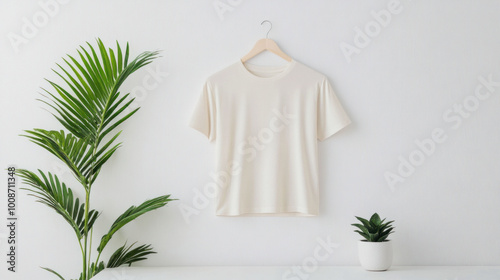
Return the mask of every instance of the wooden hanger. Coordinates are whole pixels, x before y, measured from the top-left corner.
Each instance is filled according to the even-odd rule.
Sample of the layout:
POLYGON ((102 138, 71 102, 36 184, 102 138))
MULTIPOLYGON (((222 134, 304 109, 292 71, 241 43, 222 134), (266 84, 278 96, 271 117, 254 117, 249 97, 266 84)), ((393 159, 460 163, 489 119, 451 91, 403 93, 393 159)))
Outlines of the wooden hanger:
POLYGON ((267 38, 258 40, 254 46, 251 50, 249 50, 251 51, 241 58, 241 60, 243 63, 247 61, 253 57, 266 50, 267 50, 279 56, 289 62, 291 62, 292 58, 283 52, 278 46, 274 40, 268 38, 269 33, 272 28, 272 24, 269 20, 264 20, 261 24, 261 25, 267 22, 271 25, 266 35, 266 37, 267 38))

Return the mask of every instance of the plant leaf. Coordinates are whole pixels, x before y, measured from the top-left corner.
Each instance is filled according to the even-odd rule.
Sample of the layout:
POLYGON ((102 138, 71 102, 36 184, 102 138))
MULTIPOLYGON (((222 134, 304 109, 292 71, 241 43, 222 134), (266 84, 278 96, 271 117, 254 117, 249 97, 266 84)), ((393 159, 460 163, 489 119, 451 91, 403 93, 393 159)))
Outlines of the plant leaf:
POLYGON ((369 232, 363 225, 359 224, 351 224, 351 225, 356 227, 360 229, 363 233, 368 234, 369 234, 369 232))
POLYGON ((91 264, 88 268, 87 276, 89 279, 93 277, 103 270, 105 269, 105 265, 103 261, 101 261, 97 266, 93 261, 91 264))
POLYGON ((378 240, 378 242, 382 242, 386 240, 390 234, 395 233, 392 231, 386 234, 381 236, 378 240))
POLYGON ((372 226, 369 221, 363 218, 359 217, 356 216, 357 219, 362 222, 362 223, 369 232, 370 232, 374 231, 372 230, 372 226))
POLYGON ((54 274, 60 278, 58 279, 65 280, 60 274, 53 270, 49 268, 43 267, 41 267, 41 268, 54 274))
POLYGON ((365 233, 358 230, 356 230, 354 231, 358 233, 368 241, 371 241, 371 238, 369 234, 365 234, 365 233))
POLYGON ((386 229, 387 228, 392 227, 391 224, 395 221, 392 221, 385 223, 380 226, 379 230, 382 231, 386 229))
POLYGON ((169 199, 170 195, 165 195, 148 200, 138 206, 132 206, 126 210, 123 214, 118 217, 112 225, 107 234, 102 237, 99 247, 97 248, 98 252, 102 252, 102 251, 112 237, 115 232, 131 221, 142 215, 146 213, 164 206, 170 201, 174 200, 176 199, 169 199))
POLYGON ((380 226, 382 222, 379 215, 376 213, 375 213, 371 216, 370 221, 370 223, 375 226, 377 227, 380 226))
POLYGON ((29 138, 33 143, 37 144, 58 158, 66 164, 76 177, 82 184, 86 185, 86 180, 79 167, 84 154, 90 152, 91 154, 91 143, 86 139, 79 139, 71 134, 65 134, 64 131, 49 131, 41 129, 25 130, 27 134, 22 136, 29 138))
MULTIPOLYGON (((22 169, 19 169, 15 172, 22 178, 24 183, 30 186, 32 188, 22 188, 31 192, 30 195, 38 198, 38 202, 42 203, 53 209, 65 219, 70 224, 79 240, 84 236, 84 227, 85 221, 83 213, 85 208, 84 203, 80 203, 78 198, 75 198, 71 189, 67 188, 65 184, 60 182, 57 176, 48 172, 48 176, 38 169, 41 177, 30 171, 22 169)), ((96 210, 90 210, 89 213, 88 228, 91 229, 99 214, 96 210)))
POLYGON ((123 101, 118 90, 125 80, 133 73, 159 57, 159 51, 147 51, 140 54, 132 61, 128 61, 129 50, 128 45, 124 57, 118 43, 116 52, 105 47, 101 39, 97 39, 97 49, 87 42, 86 47, 80 46, 78 53, 79 61, 74 57, 68 54, 68 59, 63 58, 65 65, 58 65, 58 71, 54 71, 65 83, 65 87, 49 80, 54 92, 44 90, 49 96, 49 102, 44 102, 55 110, 54 116, 75 136, 88 139, 102 135, 97 139, 96 147, 103 138, 108 133, 132 114, 120 119, 119 115, 130 103, 123 101), (111 113, 116 111, 118 114, 111 113))
POLYGON ((128 247, 126 247, 126 244, 116 250, 112 255, 109 260, 107 264, 107 268, 111 268, 118 267, 124 265, 130 265, 135 262, 141 261, 147 259, 146 255, 148 255, 157 253, 153 251, 151 245, 142 245, 132 249, 134 243, 128 247))

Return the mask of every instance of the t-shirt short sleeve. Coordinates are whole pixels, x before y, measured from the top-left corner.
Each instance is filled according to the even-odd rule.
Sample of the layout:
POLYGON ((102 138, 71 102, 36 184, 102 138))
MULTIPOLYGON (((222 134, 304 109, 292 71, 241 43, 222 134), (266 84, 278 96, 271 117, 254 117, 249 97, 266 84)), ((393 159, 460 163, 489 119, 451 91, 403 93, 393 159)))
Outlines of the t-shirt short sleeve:
POLYGON ((215 140, 216 123, 215 120, 215 102, 212 90, 211 89, 208 80, 203 87, 203 90, 199 98, 194 111, 189 122, 189 126, 199 131, 205 135, 211 142, 215 140))
POLYGON ((317 133, 317 138, 322 141, 331 136, 346 126, 351 123, 351 121, 335 94, 331 85, 325 77, 319 87, 318 99, 317 133))

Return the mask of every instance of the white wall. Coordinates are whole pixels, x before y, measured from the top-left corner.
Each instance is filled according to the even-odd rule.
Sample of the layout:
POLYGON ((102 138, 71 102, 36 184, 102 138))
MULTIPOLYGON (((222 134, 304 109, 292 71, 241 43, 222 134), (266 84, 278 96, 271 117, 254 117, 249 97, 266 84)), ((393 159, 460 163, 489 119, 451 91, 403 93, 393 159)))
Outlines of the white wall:
MULTIPOLYGON (((239 1, 219 0, 234 6, 219 17, 213 4, 220 1, 86 1, 68 0, 43 22, 43 10, 36 1, 2 1, 0 5, 0 47, 1 119, 0 166, 2 170, 13 164, 19 167, 57 172, 70 183, 73 177, 42 149, 18 136, 23 129, 60 127, 37 99, 39 88, 48 86, 43 78, 56 78, 50 70, 66 53, 73 54, 79 45, 99 37, 108 45, 129 42, 134 55, 142 51, 161 49, 164 55, 148 68, 136 73, 122 89, 138 94, 142 110, 121 127, 124 145, 104 169, 94 191, 93 206, 103 211, 93 235, 98 239, 117 216, 129 206, 154 196, 167 193, 180 200, 129 225, 116 235, 113 245, 136 241, 152 244, 159 253, 140 265, 147 266, 192 265, 300 265, 318 246, 318 238, 329 239, 338 246, 322 265, 357 265, 356 236, 350 224, 355 222, 354 215, 368 216, 376 211, 395 221, 395 265, 500 265, 500 171, 500 95, 500 85, 494 84, 489 97, 479 101, 473 96, 482 78, 500 81, 500 1, 421 1, 401 0, 389 23, 378 30, 371 12, 386 9, 391 0, 365 1, 239 1), (187 223, 179 210, 181 203, 192 205, 195 190, 212 181, 208 175, 214 168, 214 147, 203 136, 186 125, 205 78, 243 56, 268 29, 259 23, 267 18, 275 26, 269 35, 292 57, 326 74, 353 121, 352 125, 320 145, 321 216, 309 218, 215 218, 213 200, 187 223), (434 129, 441 129, 443 139, 413 172, 391 188, 384 177, 387 171, 397 175, 400 158, 418 160, 418 147, 414 141, 432 137, 434 129), (356 27, 363 29, 368 25, 375 33, 368 43, 351 56, 343 55, 340 44, 355 45, 356 27), (23 37, 22 28, 35 17, 36 29, 24 34, 32 37, 16 46, 8 39, 14 33, 23 37), (137 88, 151 72, 159 73, 156 85, 143 93, 137 88), (461 117, 454 106, 464 103, 472 111, 461 117)), ((18 210, 18 274, 6 273, 5 261, 0 267, 2 279, 54 279, 38 267, 49 266, 69 277, 75 277, 80 268, 80 254, 71 230, 60 217, 20 191, 18 210)), ((6 223, 6 172, 2 171, 0 204, 2 224, 6 223)), ((1 226, 1 255, 6 255, 7 227, 1 226)), ((260 63, 282 62, 271 55, 259 57, 260 63)), ((478 92, 487 95, 484 85, 478 92)))

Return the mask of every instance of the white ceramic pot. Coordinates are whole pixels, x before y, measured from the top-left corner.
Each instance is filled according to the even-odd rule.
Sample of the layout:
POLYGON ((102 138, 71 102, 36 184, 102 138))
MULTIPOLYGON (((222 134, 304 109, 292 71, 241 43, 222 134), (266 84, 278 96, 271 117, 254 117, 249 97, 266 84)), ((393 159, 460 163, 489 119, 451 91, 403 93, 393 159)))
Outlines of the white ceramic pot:
POLYGON ((382 271, 387 270, 391 266, 392 262, 392 241, 376 242, 371 242, 359 240, 358 244, 358 249, 359 259, 362 267, 367 270, 372 271, 382 271))

